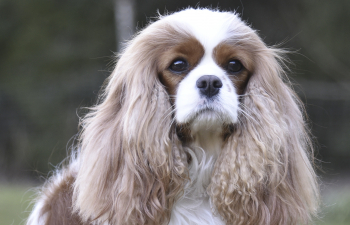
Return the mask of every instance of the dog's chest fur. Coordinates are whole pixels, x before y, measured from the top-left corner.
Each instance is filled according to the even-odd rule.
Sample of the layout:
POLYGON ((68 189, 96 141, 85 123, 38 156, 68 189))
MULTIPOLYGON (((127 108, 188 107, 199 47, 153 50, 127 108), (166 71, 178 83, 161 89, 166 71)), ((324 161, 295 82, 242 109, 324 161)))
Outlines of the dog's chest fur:
POLYGON ((190 225, 199 224, 204 225, 209 224, 224 225, 223 220, 218 215, 214 215, 215 209, 211 202, 206 190, 210 182, 212 172, 217 157, 221 149, 222 143, 221 138, 217 134, 221 132, 213 131, 209 131, 207 132, 200 132, 200 135, 195 135, 194 142, 188 147, 186 149, 191 156, 191 161, 189 169, 190 181, 185 185, 184 193, 175 203, 172 209, 171 217, 169 225, 190 225))

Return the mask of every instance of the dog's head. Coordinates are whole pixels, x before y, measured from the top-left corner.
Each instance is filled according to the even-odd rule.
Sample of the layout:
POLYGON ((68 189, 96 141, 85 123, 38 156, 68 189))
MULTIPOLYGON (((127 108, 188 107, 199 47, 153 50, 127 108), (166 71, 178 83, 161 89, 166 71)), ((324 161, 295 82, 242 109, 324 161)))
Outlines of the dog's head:
POLYGON ((206 9, 188 9, 183 11, 162 17, 137 34, 124 49, 101 97, 101 102, 84 118, 81 140, 80 168, 75 185, 74 196, 75 207, 84 219, 105 220, 119 224, 160 224, 169 219, 172 205, 181 194, 187 177, 188 158, 184 148, 201 132, 210 129, 219 133, 223 144, 213 171, 210 185, 207 190, 218 214, 229 224, 291 224, 308 221, 316 209, 317 189, 314 172, 310 161, 308 136, 297 98, 289 86, 282 81, 281 50, 267 47, 253 30, 234 13, 213 11, 206 9))
MULTIPOLYGON (((252 62, 254 43, 249 46, 241 41, 247 38, 254 32, 248 27, 236 16, 230 13, 215 13, 205 10, 185 10, 163 19, 170 24, 175 24, 173 28, 176 33, 178 43, 167 46, 165 51, 162 52, 158 60, 159 64, 158 68, 160 80, 169 94, 174 107, 174 118, 178 126, 185 125, 191 130, 191 133, 185 134, 185 138, 192 134, 199 132, 201 128, 214 128, 237 123, 239 106, 239 96, 244 94, 250 76, 254 69, 252 62)), ((252 35, 257 40, 257 36, 252 35)))

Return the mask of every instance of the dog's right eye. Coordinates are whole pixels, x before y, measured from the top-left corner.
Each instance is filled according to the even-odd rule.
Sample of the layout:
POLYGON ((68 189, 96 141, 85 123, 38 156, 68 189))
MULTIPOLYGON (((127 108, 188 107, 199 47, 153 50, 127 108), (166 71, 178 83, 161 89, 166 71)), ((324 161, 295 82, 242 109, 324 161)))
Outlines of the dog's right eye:
POLYGON ((184 72, 188 69, 188 64, 186 60, 182 59, 177 59, 173 61, 169 67, 169 68, 171 71, 179 73, 184 72))

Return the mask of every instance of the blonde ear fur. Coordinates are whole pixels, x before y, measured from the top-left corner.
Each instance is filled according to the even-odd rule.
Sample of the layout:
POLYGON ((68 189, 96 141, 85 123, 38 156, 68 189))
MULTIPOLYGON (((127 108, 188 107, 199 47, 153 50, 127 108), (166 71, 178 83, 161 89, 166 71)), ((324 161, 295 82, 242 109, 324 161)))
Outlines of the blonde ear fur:
POLYGON ((302 107, 296 95, 287 84, 282 81, 283 71, 278 61, 282 51, 266 47, 254 33, 250 42, 250 48, 254 49, 254 56, 255 68, 247 87, 246 93, 242 98, 241 106, 240 121, 237 125, 237 130, 228 140, 215 166, 211 184, 208 189, 209 193, 218 213, 226 220, 227 224, 235 224, 250 225, 265 224, 278 225, 305 224, 311 221, 311 217, 316 214, 318 199, 318 192, 317 179, 310 161, 312 157, 312 146, 302 113, 302 107))
POLYGON ((85 222, 89 219, 101 222, 107 221, 113 224, 161 224, 169 219, 171 208, 175 198, 182 189, 186 176, 186 158, 172 124, 172 109, 167 94, 157 78, 157 71, 156 58, 169 40, 170 29, 156 22, 139 34, 128 46, 122 55, 111 77, 103 95, 102 103, 96 106, 92 110, 82 121, 83 131, 81 137, 80 169, 74 187, 74 209, 79 212, 85 222))

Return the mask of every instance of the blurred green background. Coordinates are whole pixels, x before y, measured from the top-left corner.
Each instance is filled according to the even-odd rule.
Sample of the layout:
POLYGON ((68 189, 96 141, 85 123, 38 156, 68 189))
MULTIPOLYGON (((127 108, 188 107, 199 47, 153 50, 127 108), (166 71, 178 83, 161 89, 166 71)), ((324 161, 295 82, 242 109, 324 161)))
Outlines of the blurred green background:
POLYGON ((62 161, 78 130, 78 116, 85 112, 82 108, 93 104, 100 88, 112 69, 114 56, 122 39, 133 33, 135 26, 139 30, 157 15, 157 8, 160 13, 176 11, 188 6, 218 7, 222 10, 236 11, 241 17, 255 28, 266 43, 270 45, 280 44, 280 46, 297 52, 288 56, 292 59, 290 78, 296 84, 295 88, 305 104, 317 149, 316 155, 319 160, 319 169, 317 173, 321 176, 323 201, 321 219, 316 224, 350 224, 350 69, 350 0, 323 1, 315 0, 288 0, 284 1, 270 0, 261 1, 255 0, 204 0, 199 2, 192 0, 165 1, 157 0, 118 0, 114 1, 78 0, 71 1, 65 0, 0 0, 0 225, 19 224, 24 220, 31 208, 27 208, 33 193, 29 188, 39 185, 57 165, 62 161), (127 9, 129 3, 132 11, 124 10, 119 8, 127 9), (129 25, 125 25, 125 19, 129 20, 129 25))

